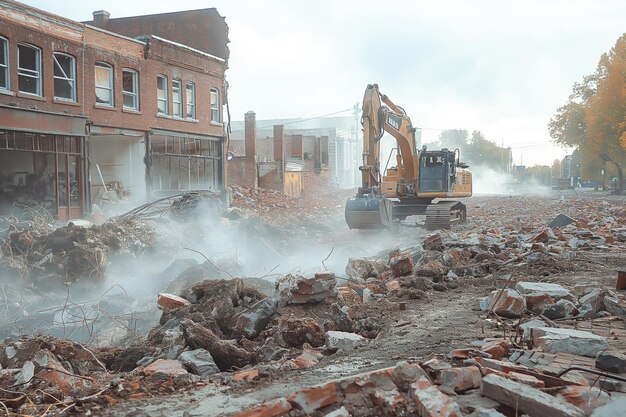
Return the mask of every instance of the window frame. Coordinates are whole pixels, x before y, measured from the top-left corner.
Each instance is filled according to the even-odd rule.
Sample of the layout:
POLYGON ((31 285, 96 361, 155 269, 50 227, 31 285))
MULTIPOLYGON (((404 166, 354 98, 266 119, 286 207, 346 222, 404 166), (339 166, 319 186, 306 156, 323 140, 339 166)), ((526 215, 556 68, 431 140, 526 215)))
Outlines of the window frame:
POLYGON ((192 81, 187 81, 185 87, 186 111, 186 118, 196 120, 196 92, 195 83, 192 81), (188 95, 188 91, 191 91, 191 100, 188 95), (191 112, 190 110, 191 107, 191 112))
MULTIPOLYGON (((69 54, 62 52, 53 52, 53 82, 57 80, 70 81, 71 79, 71 98, 57 96, 56 88, 54 88, 54 98, 56 99, 77 102, 76 79, 76 58, 69 54), (71 59, 71 66, 72 78, 68 78, 66 73, 66 78, 58 76, 55 73, 57 66, 63 71, 63 69, 55 57, 62 56, 67 57, 71 59)), ((55 83, 52 87, 56 87, 55 83)))
POLYGON ((19 43, 17 46, 17 63, 18 85, 18 92, 26 94, 29 94, 41 97, 43 95, 42 82, 42 52, 41 48, 31 44, 27 43, 19 43), (20 47, 30 48, 36 52, 35 58, 36 57, 35 63, 37 68, 34 70, 20 67, 20 47), (36 79, 36 94, 28 91, 24 91, 20 89, 20 77, 26 77, 36 79), (36 76, 35 76, 31 73, 36 73, 36 76), (31 74, 27 73, 30 72, 31 74))
POLYGON ((113 65, 107 63, 102 61, 97 61, 94 66, 94 77, 97 67, 108 69, 109 73, 109 87, 99 86, 97 84, 97 77, 94 78, 94 89, 96 104, 98 106, 115 107, 114 84, 114 69, 113 65), (110 102, 106 103, 98 102, 97 93, 98 89, 108 89, 110 92, 110 102))
POLYGON ((0 67, 4 68, 5 71, 4 80, 0 80, 0 82, 4 82, 4 86, 0 84, 0 90, 10 90, 10 63, 9 44, 9 40, 3 36, 0 36, 0 43, 4 43, 4 53, 0 57, 3 58, 4 63, 0 63, 0 67))
POLYGON ((172 116, 174 117, 183 118, 183 112, 182 114, 183 109, 182 104, 183 104, 182 85, 182 80, 178 78, 172 78, 172 116), (175 84, 178 84, 178 87, 175 87, 175 84), (176 100, 178 95, 178 101, 176 100), (175 93, 177 89, 177 94, 175 93))
POLYGON ((123 109, 139 111, 140 109, 139 75, 138 71, 131 68, 122 68, 122 104, 123 109), (124 78, 125 74, 131 74, 132 78, 133 92, 126 91, 124 87, 124 78), (134 101, 134 107, 130 107, 126 105, 124 99, 127 96, 132 96, 134 101))
POLYGON ((165 74, 158 74, 157 77, 157 115, 169 115, 169 103, 168 78, 165 74), (163 99, 159 98, 159 79, 163 79, 164 92, 165 98, 163 99), (164 102, 164 112, 160 111, 159 102, 164 102))
POLYGON ((213 123, 221 123, 220 100, 220 90, 216 87, 211 87, 210 92, 210 121, 213 123), (214 94, 216 98, 214 106, 213 99, 214 94), (214 118, 214 112, 216 112, 217 118, 214 118))

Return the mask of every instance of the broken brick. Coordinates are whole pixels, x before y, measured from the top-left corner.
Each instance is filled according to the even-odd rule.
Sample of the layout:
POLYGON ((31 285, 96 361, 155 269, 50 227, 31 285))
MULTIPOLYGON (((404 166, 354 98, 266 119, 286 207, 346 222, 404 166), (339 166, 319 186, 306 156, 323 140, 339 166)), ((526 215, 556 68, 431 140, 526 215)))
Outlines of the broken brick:
POLYGON ((180 361, 176 360, 159 359, 154 362, 143 369, 143 373, 146 375, 151 375, 157 373, 161 373, 166 374, 172 376, 183 375, 189 373, 184 368, 182 363, 180 361))
POLYGON ((559 398, 554 397, 537 389, 518 382, 503 378, 497 375, 492 374, 486 376, 482 379, 481 390, 481 394, 516 410, 520 413, 525 413, 531 416, 572 417, 585 417, 585 413, 580 409, 559 398))
POLYGON ((593 410, 606 404, 610 401, 610 396, 599 389, 586 386, 571 385, 558 390, 557 397, 562 399, 584 411, 588 415, 592 415, 593 410))
POLYGON ((256 368, 252 370, 239 372, 233 375, 231 379, 235 382, 239 382, 245 380, 249 382, 254 380, 254 379, 259 377, 259 372, 256 368))
POLYGON ((236 414, 231 417, 277 417, 285 415, 289 412, 292 408, 291 404, 284 398, 280 398, 275 400, 270 401, 259 406, 236 414))
POLYGON ((514 381, 528 385, 534 388, 545 388, 545 382, 531 375, 511 371, 507 375, 507 377, 514 381))
POLYGON ((469 366, 467 367, 463 367, 441 370, 438 374, 438 380, 442 388, 445 388, 447 392, 452 391, 457 393, 461 393, 468 390, 478 388, 481 382, 482 376, 479 368, 475 366, 469 366))
POLYGON ((158 293, 157 303, 160 308, 166 311, 173 311, 191 305, 190 301, 178 296, 172 294, 162 293, 158 293))
POLYGON ((417 382, 411 385, 410 393, 420 416, 425 417, 462 417, 461 411, 458 405, 455 401, 432 385, 426 386, 417 382))
POLYGON ((337 386, 335 382, 330 382, 325 384, 313 387, 305 388, 293 394, 289 397, 289 401, 298 405, 298 407, 306 413, 311 413, 319 409, 330 405, 336 403, 338 399, 337 386))
POLYGON ((413 273, 414 263, 413 259, 411 255, 407 253, 400 253, 402 254, 392 257, 389 262, 392 271, 395 277, 399 277, 409 275, 413 273))
POLYGON ((525 296, 527 309, 533 313, 538 315, 542 314, 548 306, 554 304, 554 299, 550 295, 542 293, 533 293, 525 296))
POLYGON ((511 343, 505 340, 493 340, 488 342, 481 347, 481 351, 490 354, 493 359, 499 359, 506 356, 508 357, 510 353, 511 343))
POLYGON ((501 296, 499 290, 492 291, 488 299, 490 308, 498 315, 505 317, 516 318, 521 316, 524 314, 526 307, 525 300, 518 291, 511 289, 503 289, 501 296))

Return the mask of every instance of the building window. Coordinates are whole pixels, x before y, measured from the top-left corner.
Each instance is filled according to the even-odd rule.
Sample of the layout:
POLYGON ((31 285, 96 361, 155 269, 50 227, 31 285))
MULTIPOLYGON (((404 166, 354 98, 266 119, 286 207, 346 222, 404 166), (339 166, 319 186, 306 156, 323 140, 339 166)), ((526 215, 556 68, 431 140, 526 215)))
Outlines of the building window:
POLYGON ((211 96, 211 121, 219 123, 220 121, 220 112, 219 108, 220 104, 219 91, 217 88, 211 88, 210 92, 211 96))
POLYGON ((95 66, 95 83, 96 103, 110 106, 114 106, 113 74, 113 67, 108 64, 98 62, 95 66))
POLYGON ((76 101, 76 79, 75 60, 72 56, 62 53, 53 53, 54 69, 54 94, 55 98, 68 99, 66 100, 76 101))
POLYGON ((192 82, 187 82, 186 87, 186 117, 192 119, 196 119, 195 106, 195 84, 192 82))
POLYGON ((9 89, 9 63, 8 44, 8 40, 4 38, 0 37, 0 89, 9 89))
POLYGON ((122 74, 123 100, 123 108, 135 110, 139 110, 139 93, 138 74, 136 71, 129 69, 123 69, 122 74))
POLYGON ((157 76, 157 114, 163 114, 168 115, 168 106, 167 77, 163 76, 157 76))
POLYGON ((182 85, 181 80, 173 79, 172 82, 172 88, 173 116, 182 117, 182 85))
POLYGON ((41 50, 31 45, 22 44, 18 46, 18 91, 28 93, 41 96, 41 50))

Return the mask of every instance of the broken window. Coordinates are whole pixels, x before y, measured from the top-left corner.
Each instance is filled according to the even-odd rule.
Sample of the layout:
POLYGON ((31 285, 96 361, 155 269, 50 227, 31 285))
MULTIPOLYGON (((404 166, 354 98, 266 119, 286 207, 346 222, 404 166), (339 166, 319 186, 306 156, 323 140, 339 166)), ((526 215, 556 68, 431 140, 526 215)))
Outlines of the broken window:
POLYGON ((163 114, 168 115, 168 105, 167 82, 167 76, 157 76, 157 114, 163 114))
POLYGON ((41 95, 41 50, 31 45, 22 44, 18 46, 18 91, 37 95, 41 95))
POLYGON ((172 79, 172 92, 173 112, 173 116, 182 117, 182 100, 181 81, 177 79, 172 79))
POLYGON ((195 106, 195 84, 192 82, 187 82, 186 87, 186 117, 190 119, 196 119, 195 106))
POLYGON ((220 115, 219 104, 220 100, 219 95, 219 90, 216 88, 211 88, 211 93, 210 91, 211 97, 211 122, 214 122, 219 123, 220 121, 220 115))
POLYGON ((202 138, 155 134, 151 138, 152 159, 151 172, 153 188, 156 192, 166 192, 205 189, 216 190, 220 188, 219 180, 221 175, 220 150, 220 141, 202 138))
POLYGON ((75 61, 74 57, 63 53, 53 53, 54 69, 54 94, 55 98, 68 99, 66 100, 76 101, 76 80, 75 61))
POLYGON ((9 69, 8 65, 9 61, 8 50, 8 40, 0 36, 0 89, 9 89, 9 69))
POLYGON ((110 106, 114 106, 113 83, 113 67, 108 64, 98 62, 95 67, 95 81, 96 103, 110 106))
POLYGON ((123 108, 128 109, 139 110, 138 72, 130 69, 123 69, 122 74, 123 100, 123 108))

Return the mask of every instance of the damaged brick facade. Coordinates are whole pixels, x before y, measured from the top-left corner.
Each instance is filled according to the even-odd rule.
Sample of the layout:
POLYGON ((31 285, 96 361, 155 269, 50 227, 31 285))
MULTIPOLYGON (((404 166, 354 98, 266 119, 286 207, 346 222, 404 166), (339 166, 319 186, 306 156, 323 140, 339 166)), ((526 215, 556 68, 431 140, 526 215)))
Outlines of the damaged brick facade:
POLYGON ((137 33, 124 32, 122 22, 104 30, 94 25, 77 22, 9 0, 1 0, 0 5, 0 53, 7 76, 5 84, 0 84, 0 177, 15 185, 6 196, 12 200, 27 203, 43 199, 36 191, 42 182, 48 189, 45 199, 50 210, 61 220, 86 216, 95 202, 99 206, 131 200, 134 205, 156 197, 197 189, 223 190, 224 183, 223 144, 225 136, 222 107, 226 101, 224 74, 227 68, 227 25, 215 9, 133 18, 152 23, 130 25, 137 33), (182 15, 194 21, 193 25, 184 25, 182 15), (185 32, 194 39, 183 45, 185 32), (71 141, 71 145, 63 146, 63 141, 71 141), (175 173, 172 169, 174 165, 180 167, 175 173))

